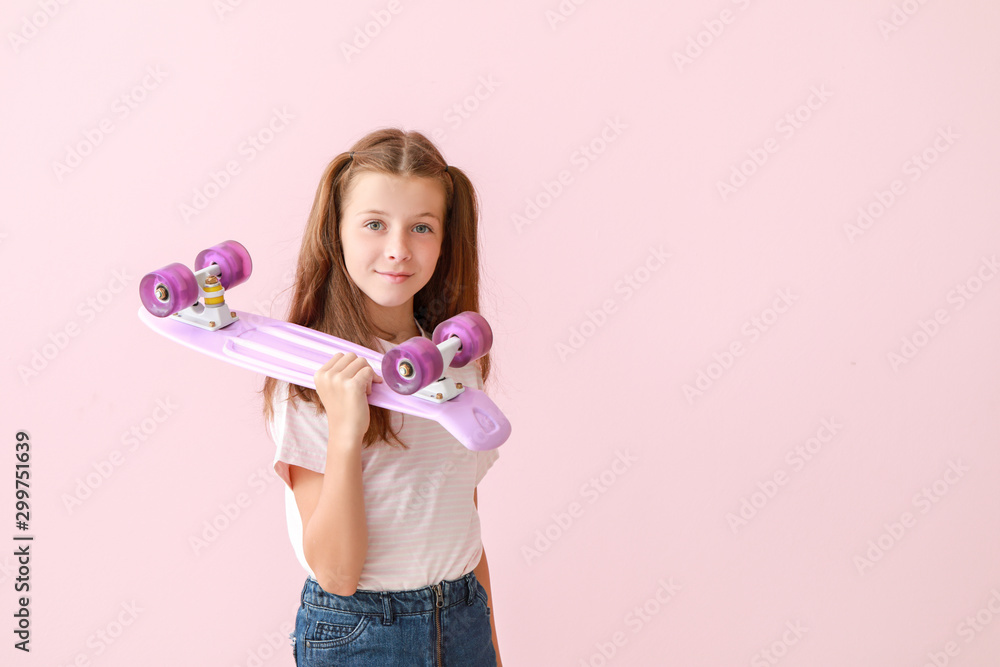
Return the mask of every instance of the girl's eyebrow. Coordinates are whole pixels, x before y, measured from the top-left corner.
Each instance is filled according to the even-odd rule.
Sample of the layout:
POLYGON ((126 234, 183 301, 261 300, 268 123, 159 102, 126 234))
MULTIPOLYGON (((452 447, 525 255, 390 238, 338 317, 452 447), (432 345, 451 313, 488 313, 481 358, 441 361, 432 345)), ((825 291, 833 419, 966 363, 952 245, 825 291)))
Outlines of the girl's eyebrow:
MULTIPOLYGON (((387 216, 390 214, 380 210, 369 209, 371 210, 361 211, 358 215, 374 214, 378 215, 387 216)), ((430 217, 439 222, 440 222, 439 218, 435 214, 428 212, 423 212, 412 217, 416 218, 425 217, 430 217)))

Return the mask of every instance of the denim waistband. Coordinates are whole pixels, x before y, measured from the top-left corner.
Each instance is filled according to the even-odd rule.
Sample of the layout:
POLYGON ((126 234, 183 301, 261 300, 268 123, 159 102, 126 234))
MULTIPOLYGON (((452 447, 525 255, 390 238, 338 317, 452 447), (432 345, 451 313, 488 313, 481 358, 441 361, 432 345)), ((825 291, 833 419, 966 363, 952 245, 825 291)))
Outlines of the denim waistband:
POLYGON ((445 580, 435 585, 412 590, 394 591, 371 591, 359 589, 351 596, 343 596, 332 594, 324 590, 312 576, 307 578, 301 594, 302 603, 319 607, 348 612, 383 616, 383 623, 391 623, 393 616, 432 612, 437 606, 438 595, 435 588, 440 587, 443 608, 462 603, 472 606, 478 591, 475 573, 471 571, 457 580, 445 580))

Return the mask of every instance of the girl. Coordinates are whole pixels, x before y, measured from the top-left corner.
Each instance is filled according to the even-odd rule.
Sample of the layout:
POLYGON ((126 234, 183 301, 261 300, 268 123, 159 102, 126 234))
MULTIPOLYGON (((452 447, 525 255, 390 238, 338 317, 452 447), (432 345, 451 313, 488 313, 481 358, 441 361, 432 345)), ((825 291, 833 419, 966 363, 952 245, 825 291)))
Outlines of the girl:
MULTIPOLYGON (((264 386, 264 414, 277 448, 273 467, 286 484, 286 512, 292 545, 307 574, 291 640, 297 665, 457 666, 501 665, 492 613, 488 564, 481 540, 476 487, 498 456, 497 450, 473 453, 436 423, 368 405, 372 382, 382 382, 365 360, 353 354, 336 354, 315 375, 316 391, 266 378, 264 386)), ((371 133, 329 163, 321 179, 302 242, 288 320, 384 352, 414 336, 428 337, 438 323, 464 310, 478 311, 478 207, 473 186, 462 171, 446 164, 437 148, 420 133, 386 129, 371 133)), ((444 375, 482 390, 491 366, 488 355, 461 369, 447 368, 444 375)))

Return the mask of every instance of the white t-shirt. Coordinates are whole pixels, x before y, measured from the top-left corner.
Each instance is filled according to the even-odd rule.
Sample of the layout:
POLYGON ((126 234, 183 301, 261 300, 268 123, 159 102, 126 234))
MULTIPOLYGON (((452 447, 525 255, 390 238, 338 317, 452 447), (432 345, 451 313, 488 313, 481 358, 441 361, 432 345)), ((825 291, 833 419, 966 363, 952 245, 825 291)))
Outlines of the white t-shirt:
MULTIPOLYGON (((409 450, 379 442, 362 450, 363 485, 368 534, 368 551, 357 588, 364 590, 410 590, 461 577, 478 566, 482 551, 479 517, 473 501, 473 491, 499 456, 498 449, 480 452, 467 449, 435 421, 391 411, 391 426, 398 434, 409 450)), ((288 384, 280 382, 275 397, 275 415, 271 430, 276 446, 274 470, 285 482, 286 515, 290 540, 302 567, 315 578, 304 556, 301 518, 290 485, 289 464, 324 473, 329 429, 326 415, 318 412, 314 405, 300 401, 294 408, 287 401, 288 384)), ((445 368, 444 376, 482 390, 483 382, 477 363, 460 368, 445 368)), ((386 351, 397 345, 380 339, 386 351)), ((430 337, 420 328, 423 337, 430 337)))

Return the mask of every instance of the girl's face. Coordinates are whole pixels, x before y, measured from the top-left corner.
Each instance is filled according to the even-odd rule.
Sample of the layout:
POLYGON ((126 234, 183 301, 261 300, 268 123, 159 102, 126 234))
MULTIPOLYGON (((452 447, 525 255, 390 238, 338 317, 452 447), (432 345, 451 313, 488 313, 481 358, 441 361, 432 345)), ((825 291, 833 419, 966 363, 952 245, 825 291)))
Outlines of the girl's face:
POLYGON ((412 298, 432 277, 439 257, 444 233, 445 193, 442 185, 434 180, 418 177, 403 177, 376 172, 364 172, 355 178, 345 197, 340 225, 340 232, 346 267, 352 280, 376 305, 391 309, 409 307, 409 317, 412 318, 412 298))

